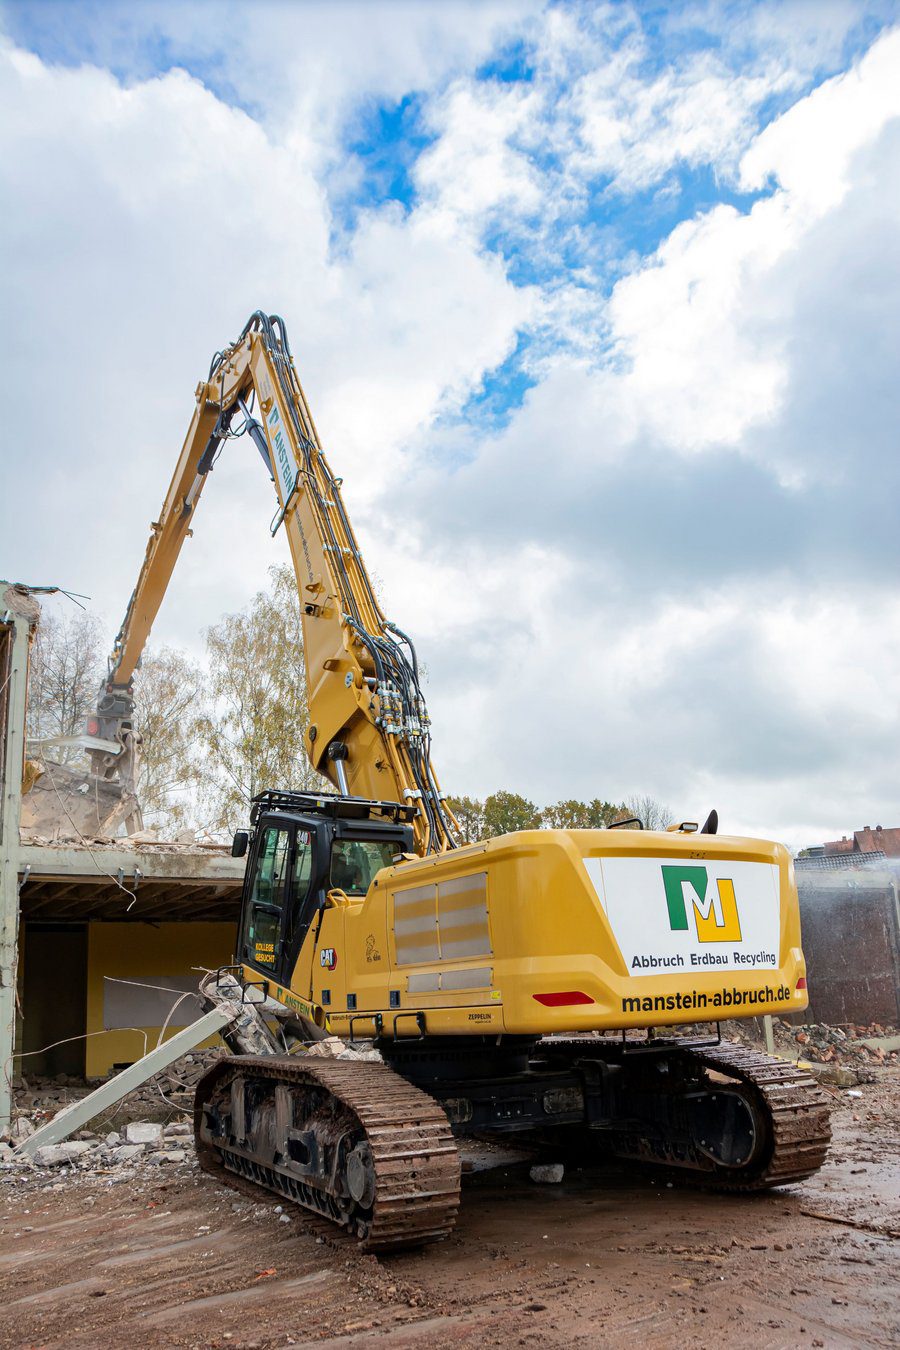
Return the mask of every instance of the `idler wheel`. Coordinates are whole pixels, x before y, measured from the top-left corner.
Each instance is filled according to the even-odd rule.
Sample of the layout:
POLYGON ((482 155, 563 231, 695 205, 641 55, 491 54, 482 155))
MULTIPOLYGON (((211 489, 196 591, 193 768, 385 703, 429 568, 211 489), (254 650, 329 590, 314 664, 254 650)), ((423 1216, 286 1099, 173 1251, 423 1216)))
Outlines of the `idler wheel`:
POLYGON ((362 1141, 351 1151, 346 1160, 345 1173, 347 1188, 353 1200, 363 1209, 370 1209, 375 1198, 376 1186, 376 1179, 371 1149, 367 1141, 362 1141))

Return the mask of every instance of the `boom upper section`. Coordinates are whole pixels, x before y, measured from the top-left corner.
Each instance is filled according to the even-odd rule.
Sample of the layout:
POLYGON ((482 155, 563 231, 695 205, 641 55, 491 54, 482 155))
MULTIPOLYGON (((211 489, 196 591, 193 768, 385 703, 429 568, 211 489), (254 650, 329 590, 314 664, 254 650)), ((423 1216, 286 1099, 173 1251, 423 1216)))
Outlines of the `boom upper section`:
POLYGON ((327 462, 293 362, 283 320, 258 311, 252 315, 237 341, 214 356, 207 381, 198 384, 193 416, 158 520, 153 523, 144 562, 110 658, 109 675, 98 703, 99 735, 120 739, 131 712, 132 680, 185 539, 190 532, 199 499, 224 440, 249 434, 274 480, 279 506, 271 529, 285 528, 300 594, 310 717, 304 744, 312 765, 345 793, 373 799, 392 799, 419 807, 413 826, 419 853, 442 851, 456 844, 456 822, 443 802, 430 758, 430 726, 413 645, 382 613, 340 494, 340 484, 327 462))

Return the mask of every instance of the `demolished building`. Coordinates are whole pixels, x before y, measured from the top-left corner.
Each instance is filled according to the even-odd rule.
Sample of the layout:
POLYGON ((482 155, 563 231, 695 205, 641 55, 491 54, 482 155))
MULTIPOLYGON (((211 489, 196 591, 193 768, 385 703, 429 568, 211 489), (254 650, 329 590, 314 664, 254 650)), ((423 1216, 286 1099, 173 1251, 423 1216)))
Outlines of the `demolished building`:
MULTIPOLYGON (((12 1073, 99 1077, 140 1058, 164 1031, 167 1035, 196 1019, 198 971, 230 962, 239 911, 243 866, 224 845, 151 842, 145 838, 105 838, 70 825, 71 812, 63 812, 64 827, 48 830, 45 801, 23 815, 22 804, 33 788, 35 776, 26 772, 26 702, 30 648, 41 611, 30 587, 0 582, 0 1057, 0 1129, 9 1118, 12 1073)), ((96 785, 95 810, 102 790, 96 785)))

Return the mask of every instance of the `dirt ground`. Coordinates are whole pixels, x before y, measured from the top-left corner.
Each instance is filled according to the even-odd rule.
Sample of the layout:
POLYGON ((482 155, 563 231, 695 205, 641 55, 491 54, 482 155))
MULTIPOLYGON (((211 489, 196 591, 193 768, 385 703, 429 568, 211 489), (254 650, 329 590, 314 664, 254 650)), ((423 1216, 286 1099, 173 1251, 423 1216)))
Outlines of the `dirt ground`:
POLYGON ((900 1343, 900 1070, 884 1069, 853 1098, 833 1091, 835 1140, 829 1162, 816 1179, 755 1198, 726 1198, 656 1183, 649 1176, 614 1168, 568 1173, 561 1186, 534 1186, 523 1168, 480 1174, 465 1181, 460 1221, 451 1240, 437 1247, 384 1259, 358 1256, 351 1242, 271 1196, 256 1203, 200 1174, 192 1161, 107 1175, 6 1172, 0 1181, 0 1266, 4 1294, 0 1317, 1 1347, 282 1347, 479 1347, 483 1345, 616 1346, 888 1346, 900 1343))

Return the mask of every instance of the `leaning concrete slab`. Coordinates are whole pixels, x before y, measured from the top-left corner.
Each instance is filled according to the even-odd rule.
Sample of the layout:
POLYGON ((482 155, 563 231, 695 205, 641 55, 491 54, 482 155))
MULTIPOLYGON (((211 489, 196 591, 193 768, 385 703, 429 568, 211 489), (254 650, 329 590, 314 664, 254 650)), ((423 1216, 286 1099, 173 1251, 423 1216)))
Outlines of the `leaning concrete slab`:
POLYGON ((209 1036, 229 1025, 242 1011, 238 1004, 235 1008, 217 1007, 172 1037, 85 1097, 65 1108, 21 1143, 16 1150, 18 1155, 33 1157, 38 1148, 61 1141, 160 1071, 197 1046, 209 1036))

